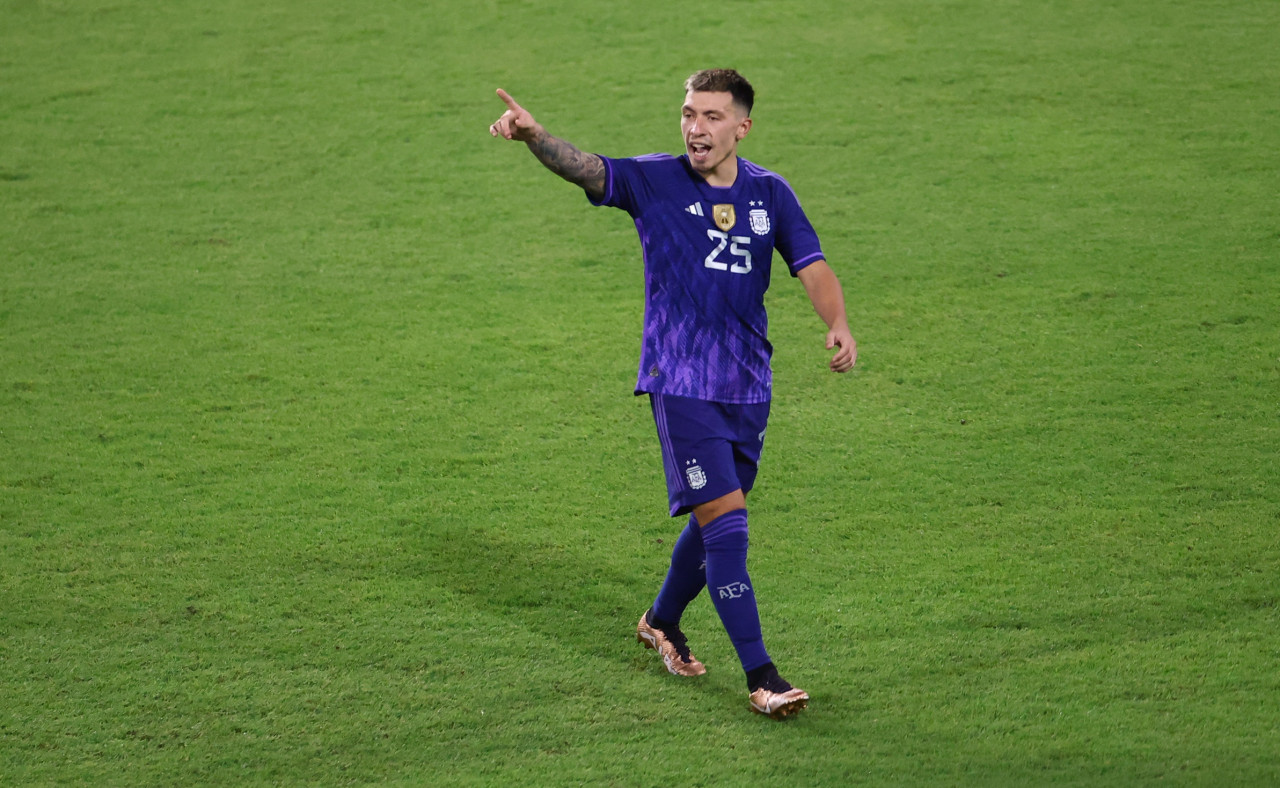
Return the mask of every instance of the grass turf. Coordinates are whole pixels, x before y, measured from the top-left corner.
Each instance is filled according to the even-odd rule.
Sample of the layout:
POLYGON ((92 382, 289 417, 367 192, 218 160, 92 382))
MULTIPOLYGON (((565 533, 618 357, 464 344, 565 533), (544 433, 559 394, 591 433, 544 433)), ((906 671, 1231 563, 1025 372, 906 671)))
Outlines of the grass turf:
POLYGON ((1276 666, 1280 501, 1274 479, 1280 375, 1280 240, 1274 207, 1278 158, 1274 3, 735 2, 695 19, 675 4, 611 9, 589 4, 71 3, 7 0, 0 52, 0 781, 11 784, 823 784, 1274 784, 1280 777, 1276 666), (778 387, 761 479, 753 500, 753 571, 770 651, 815 701, 804 717, 782 726, 749 714, 732 651, 703 599, 685 626, 711 674, 679 683, 631 640, 631 628, 658 586, 678 524, 665 520, 658 454, 644 403, 631 397, 643 288, 634 233, 624 215, 594 209, 520 150, 486 135, 504 86, 555 132, 602 154, 629 155, 676 147, 680 80, 699 66, 738 66, 758 88, 757 124, 742 153, 792 180, 845 284, 862 358, 853 376, 826 374, 819 326, 797 285, 780 274, 770 295, 778 387))

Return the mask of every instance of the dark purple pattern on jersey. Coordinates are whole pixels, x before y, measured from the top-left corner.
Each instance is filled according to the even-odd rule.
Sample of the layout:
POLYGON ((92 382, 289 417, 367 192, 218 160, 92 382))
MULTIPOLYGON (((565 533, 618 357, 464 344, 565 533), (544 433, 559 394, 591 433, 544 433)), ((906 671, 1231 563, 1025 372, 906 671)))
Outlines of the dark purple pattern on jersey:
POLYGON ((646 302, 641 356, 636 393, 650 392, 730 403, 768 402, 771 395, 771 353, 764 302, 775 247, 793 274, 823 256, 818 239, 786 180, 741 158, 737 181, 731 188, 713 188, 687 164, 687 158, 660 154, 629 159, 604 159, 607 174, 604 198, 597 204, 620 208, 632 215, 641 243, 645 266, 646 302), (717 205, 722 216, 717 224, 717 205))

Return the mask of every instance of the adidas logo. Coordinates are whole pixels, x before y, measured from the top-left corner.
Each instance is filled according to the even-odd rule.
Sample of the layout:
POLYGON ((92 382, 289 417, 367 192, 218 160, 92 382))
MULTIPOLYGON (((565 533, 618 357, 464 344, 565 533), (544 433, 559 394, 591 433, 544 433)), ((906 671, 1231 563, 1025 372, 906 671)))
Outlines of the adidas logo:
POLYGON ((705 216, 701 203, 693 203, 685 209, 686 212, 696 216, 705 216))

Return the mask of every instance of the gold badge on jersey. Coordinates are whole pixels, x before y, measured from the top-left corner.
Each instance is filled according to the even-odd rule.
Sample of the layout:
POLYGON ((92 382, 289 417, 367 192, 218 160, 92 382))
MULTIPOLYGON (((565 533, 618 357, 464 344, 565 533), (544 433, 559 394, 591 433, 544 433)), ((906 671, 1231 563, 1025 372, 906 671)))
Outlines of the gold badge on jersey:
POLYGON ((713 206, 713 215, 715 223, 722 231, 727 232, 736 224, 736 215, 734 205, 730 204, 719 204, 713 206))

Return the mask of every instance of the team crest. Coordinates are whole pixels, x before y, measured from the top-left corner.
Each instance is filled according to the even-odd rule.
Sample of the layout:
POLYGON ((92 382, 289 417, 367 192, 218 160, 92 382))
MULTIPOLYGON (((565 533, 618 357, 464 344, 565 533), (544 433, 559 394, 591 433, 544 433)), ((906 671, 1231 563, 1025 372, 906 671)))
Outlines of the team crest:
POLYGON ((713 207, 713 216, 716 224, 722 231, 727 232, 736 224, 736 214, 734 205, 730 204, 718 204, 713 207))
POLYGON ((768 234, 770 230, 770 224, 768 212, 764 209, 754 209, 749 212, 749 217, 750 227, 756 235, 763 236, 768 234))
POLYGON ((695 490, 699 490, 706 486, 708 480, 702 468, 697 464, 695 459, 692 466, 686 468, 686 474, 690 487, 695 490))

